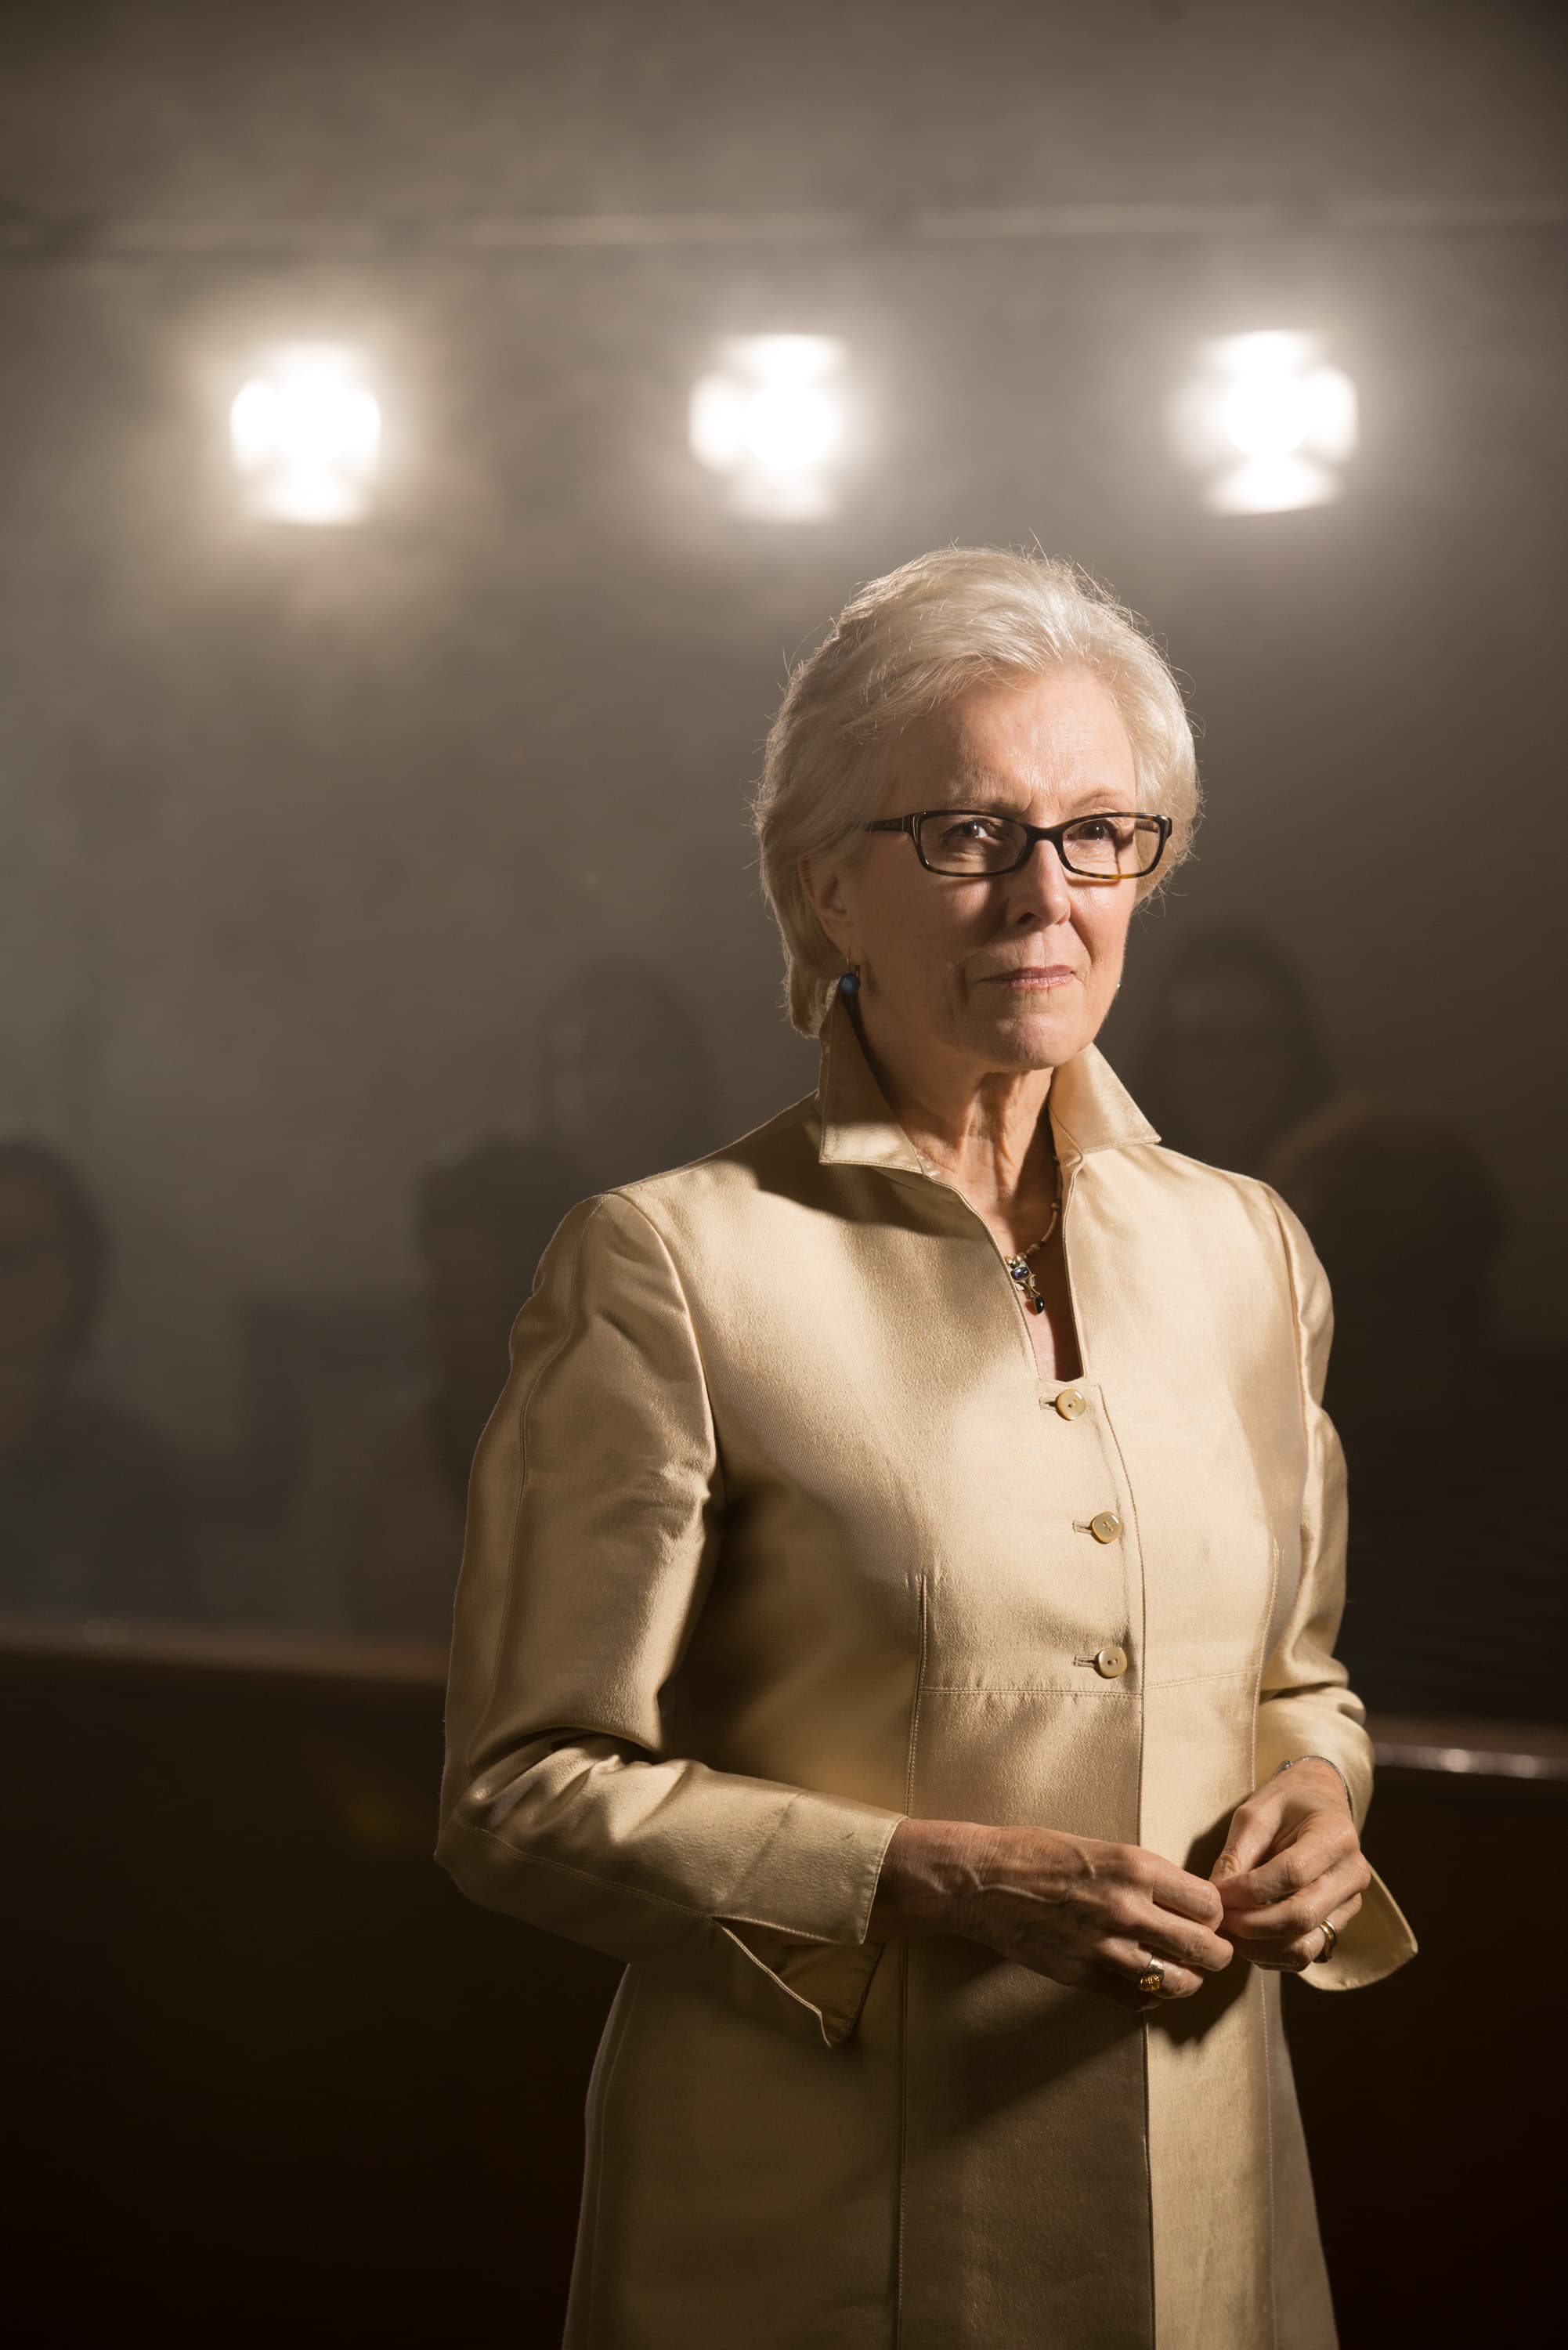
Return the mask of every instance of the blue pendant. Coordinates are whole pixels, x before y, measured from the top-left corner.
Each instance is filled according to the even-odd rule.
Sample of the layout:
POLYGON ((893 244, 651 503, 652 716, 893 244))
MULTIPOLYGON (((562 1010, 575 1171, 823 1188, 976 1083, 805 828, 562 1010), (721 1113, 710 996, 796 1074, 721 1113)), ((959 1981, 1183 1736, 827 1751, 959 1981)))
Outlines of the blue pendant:
POLYGON ((1032 1268, 1025 1258, 1021 1256, 1005 1260, 1008 1271, 1014 1282, 1022 1291, 1029 1310, 1038 1315, 1045 1310, 1045 1301, 1038 1286, 1032 1268))

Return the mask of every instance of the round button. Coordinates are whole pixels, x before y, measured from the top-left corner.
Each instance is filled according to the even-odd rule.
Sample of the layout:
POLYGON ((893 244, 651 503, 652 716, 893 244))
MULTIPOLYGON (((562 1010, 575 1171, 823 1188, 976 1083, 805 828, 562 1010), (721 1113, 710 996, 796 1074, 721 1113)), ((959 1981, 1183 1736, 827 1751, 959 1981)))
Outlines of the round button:
POLYGON ((1068 1420, 1075 1420, 1087 1410, 1087 1399, 1080 1391, 1070 1388, 1061 1391, 1054 1399, 1056 1410, 1060 1416, 1068 1420))
POLYGON ((1118 1678, 1127 1671, 1128 1664, 1127 1653, 1120 1645, 1107 1644, 1097 1652, 1094 1659, 1096 1671, 1104 1678, 1118 1678))
POLYGON ((1102 1544, 1108 1544, 1117 1540, 1122 1531, 1122 1523, 1118 1515, 1113 1511, 1105 1511, 1096 1515, 1089 1523, 1089 1529, 1096 1539, 1102 1544))

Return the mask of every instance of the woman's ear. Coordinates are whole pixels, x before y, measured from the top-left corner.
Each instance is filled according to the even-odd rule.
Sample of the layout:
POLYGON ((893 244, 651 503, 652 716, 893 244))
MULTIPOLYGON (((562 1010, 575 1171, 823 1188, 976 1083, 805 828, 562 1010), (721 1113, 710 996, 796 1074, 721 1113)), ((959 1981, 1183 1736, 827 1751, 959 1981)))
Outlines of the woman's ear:
POLYGON ((857 959, 853 951, 854 921, 846 894, 844 870, 837 858, 803 858, 800 868, 801 884, 826 937, 849 964, 857 959))

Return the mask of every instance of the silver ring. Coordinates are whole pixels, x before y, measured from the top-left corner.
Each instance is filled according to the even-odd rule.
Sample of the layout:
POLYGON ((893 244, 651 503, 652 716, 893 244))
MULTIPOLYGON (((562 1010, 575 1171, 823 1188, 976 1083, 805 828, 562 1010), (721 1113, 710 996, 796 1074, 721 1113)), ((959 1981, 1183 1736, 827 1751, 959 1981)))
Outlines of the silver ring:
POLYGON ((1165 1981, 1165 1964, 1158 1957, 1151 1954, 1143 1971, 1138 1978, 1137 1988, 1146 1994, 1157 1994, 1163 1991, 1165 1981))

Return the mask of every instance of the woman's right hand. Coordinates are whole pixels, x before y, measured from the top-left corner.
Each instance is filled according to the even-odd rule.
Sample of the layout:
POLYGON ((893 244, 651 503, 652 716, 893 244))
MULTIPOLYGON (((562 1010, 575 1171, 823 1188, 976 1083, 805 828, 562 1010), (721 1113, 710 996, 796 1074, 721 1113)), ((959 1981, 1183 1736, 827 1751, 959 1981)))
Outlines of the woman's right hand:
POLYGON ((895 1831, 884 1858, 869 1929, 869 1939, 941 1933, 961 1936, 1070 1988, 1088 1990, 1137 2011, 1197 1992, 1206 1975, 1221 1971, 1234 1953, 1216 1930, 1224 1914, 1218 1888, 1144 1848, 1039 1829, 906 1819, 895 1831), (1163 1990, 1151 1995, 1137 1989, 1151 1954, 1164 1962, 1163 1990))

